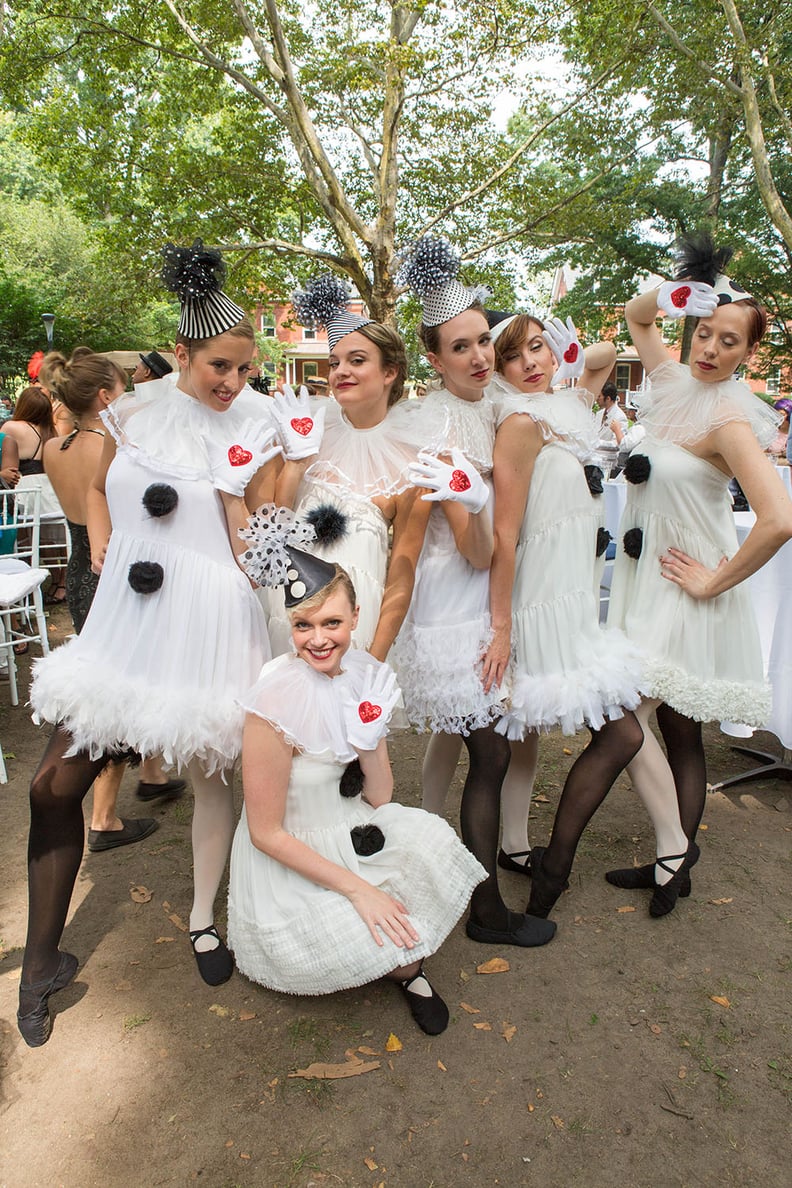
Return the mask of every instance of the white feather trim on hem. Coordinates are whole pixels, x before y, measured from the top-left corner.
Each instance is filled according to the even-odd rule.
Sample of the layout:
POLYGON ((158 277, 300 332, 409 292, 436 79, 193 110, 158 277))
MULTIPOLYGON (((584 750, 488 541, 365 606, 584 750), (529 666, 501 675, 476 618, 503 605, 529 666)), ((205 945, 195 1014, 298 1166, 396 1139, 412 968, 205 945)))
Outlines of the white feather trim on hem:
POLYGON ((705 680, 696 678, 677 666, 648 661, 643 684, 646 696, 659 699, 681 714, 695 721, 705 722, 726 720, 742 723, 757 729, 765 727, 770 718, 772 707, 772 687, 764 682, 745 682, 717 679, 705 680))

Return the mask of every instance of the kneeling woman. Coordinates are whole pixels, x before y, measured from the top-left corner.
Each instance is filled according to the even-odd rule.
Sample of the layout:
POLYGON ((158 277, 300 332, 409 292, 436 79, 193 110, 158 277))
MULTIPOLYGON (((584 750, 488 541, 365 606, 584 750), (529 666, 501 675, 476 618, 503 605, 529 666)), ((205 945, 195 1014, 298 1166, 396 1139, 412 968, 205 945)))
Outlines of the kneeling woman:
MULTIPOLYGON (((440 1034, 448 1024, 448 1009, 424 976, 422 960, 436 950, 462 915, 474 886, 486 876, 483 869, 443 820, 422 811, 391 803, 393 783, 385 739, 387 723, 399 693, 391 669, 349 646, 358 615, 355 590, 345 570, 296 549, 290 549, 286 603, 290 616, 294 651, 268 663, 244 703, 248 712, 243 739, 244 809, 233 844, 229 893, 229 935, 239 970, 270 989, 304 995, 331 993, 386 977, 400 984, 417 1024, 428 1034, 440 1034), (363 790, 345 787, 345 767, 359 757, 363 790)), ((274 530, 267 534, 266 549, 272 549, 274 530)))

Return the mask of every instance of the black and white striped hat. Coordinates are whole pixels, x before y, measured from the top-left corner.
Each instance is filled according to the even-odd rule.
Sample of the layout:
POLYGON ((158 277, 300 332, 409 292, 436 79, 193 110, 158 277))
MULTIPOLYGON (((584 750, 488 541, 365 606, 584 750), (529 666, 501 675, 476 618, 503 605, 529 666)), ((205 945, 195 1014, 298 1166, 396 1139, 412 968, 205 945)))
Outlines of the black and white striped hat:
POLYGON ((233 302, 222 290, 227 268, 219 252, 205 247, 200 237, 188 248, 169 243, 161 250, 164 260, 161 277, 166 288, 177 294, 181 303, 181 312, 178 333, 190 339, 203 340, 215 337, 230 329, 246 317, 245 311, 233 302))
POLYGON ((396 277, 397 283, 411 289, 423 300, 422 324, 426 326, 442 325, 467 309, 490 294, 485 287, 468 288, 457 279, 460 265, 460 257, 447 239, 428 235, 410 245, 399 254, 400 263, 396 277))
POLYGON ((342 281, 332 273, 328 272, 312 278, 306 285, 304 290, 297 290, 291 296, 298 322, 307 328, 326 328, 330 352, 334 350, 341 338, 371 323, 372 319, 352 312, 348 309, 349 293, 342 281))

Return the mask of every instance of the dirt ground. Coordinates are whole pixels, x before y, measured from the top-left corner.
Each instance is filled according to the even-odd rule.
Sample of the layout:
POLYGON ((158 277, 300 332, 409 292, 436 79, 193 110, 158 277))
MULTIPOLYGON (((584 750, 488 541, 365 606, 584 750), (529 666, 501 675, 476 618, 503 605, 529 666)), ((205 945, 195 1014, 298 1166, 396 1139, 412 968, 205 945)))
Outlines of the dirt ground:
MULTIPOLYGON (((604 869, 650 858, 652 829, 623 778, 583 838, 569 891, 556 907, 557 937, 539 951, 491 947, 470 943, 459 925, 429 968, 451 1008, 451 1025, 441 1037, 427 1038, 415 1027, 396 988, 385 983, 313 1000, 269 993, 238 975, 219 989, 205 986, 197 975, 185 931, 190 898, 189 799, 155 809, 161 829, 145 842, 113 852, 85 856, 63 945, 81 959, 76 982, 54 999, 54 1035, 43 1049, 28 1050, 15 1029, 15 1011, 25 920, 26 788, 45 741, 22 706, 12 710, 0 685, 0 733, 10 775, 2 796, 0 923, 0 1182, 1 1188, 79 1188, 201 1184, 214 1188, 346 1185, 350 1188, 448 1188, 496 1185, 559 1188, 788 1185, 792 1091, 792 907, 790 903, 792 789, 772 780, 710 795, 692 896, 662 921, 647 916, 648 892, 623 892, 604 883, 604 869), (342 1063, 355 1057, 371 1070, 336 1081, 293 1076, 315 1062, 342 1063), (476 968, 495 956, 506 959, 508 971, 486 975, 476 968), (150 891, 149 902, 134 902, 131 888, 150 891)), ((547 838, 564 772, 584 742, 552 736, 544 742, 532 827, 535 844, 547 838)), ((392 747, 398 800, 418 804, 423 738, 407 735, 392 747)), ((706 730, 711 780, 718 780, 750 766, 713 727, 706 730)), ((512 907, 523 908, 529 886, 523 875, 502 874, 503 893, 512 907)), ((121 812, 145 816, 134 800, 135 775, 126 774, 121 812)), ((447 813, 456 823, 461 779, 457 779, 447 813)), ((53 642, 65 628, 65 615, 53 616, 53 642)), ((758 735, 755 745, 778 751, 774 737, 758 735)))

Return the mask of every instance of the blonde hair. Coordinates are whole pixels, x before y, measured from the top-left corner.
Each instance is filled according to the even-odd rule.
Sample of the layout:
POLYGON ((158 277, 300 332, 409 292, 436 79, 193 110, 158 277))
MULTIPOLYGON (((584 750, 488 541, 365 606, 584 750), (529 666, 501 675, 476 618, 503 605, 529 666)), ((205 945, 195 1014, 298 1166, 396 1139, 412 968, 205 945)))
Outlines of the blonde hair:
POLYGON ((343 568, 336 563, 334 576, 317 592, 294 607, 290 609, 289 617, 292 624, 296 615, 317 609, 336 593, 342 591, 348 596, 353 611, 357 606, 357 597, 355 588, 349 575, 343 568))

